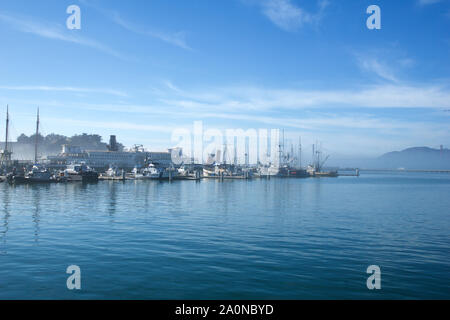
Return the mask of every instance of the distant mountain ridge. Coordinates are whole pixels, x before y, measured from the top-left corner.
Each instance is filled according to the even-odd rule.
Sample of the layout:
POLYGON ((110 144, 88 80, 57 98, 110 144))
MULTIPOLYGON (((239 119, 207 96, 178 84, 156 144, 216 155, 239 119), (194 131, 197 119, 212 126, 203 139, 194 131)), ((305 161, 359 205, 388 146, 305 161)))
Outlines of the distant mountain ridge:
POLYGON ((405 168, 406 169, 424 169, 437 170, 441 169, 446 170, 450 170, 450 149, 445 148, 435 149, 427 147, 412 147, 399 151, 389 152, 376 159, 375 163, 377 167, 389 169, 405 168))

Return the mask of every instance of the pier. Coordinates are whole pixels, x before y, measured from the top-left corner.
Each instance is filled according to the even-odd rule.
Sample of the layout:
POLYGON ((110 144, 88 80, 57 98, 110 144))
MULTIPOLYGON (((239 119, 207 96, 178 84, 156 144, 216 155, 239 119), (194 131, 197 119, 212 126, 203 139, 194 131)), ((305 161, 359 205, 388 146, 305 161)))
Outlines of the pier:
POLYGON ((450 170, 438 170, 420 169, 360 169, 360 171, 369 172, 399 172, 426 173, 450 173, 450 170))

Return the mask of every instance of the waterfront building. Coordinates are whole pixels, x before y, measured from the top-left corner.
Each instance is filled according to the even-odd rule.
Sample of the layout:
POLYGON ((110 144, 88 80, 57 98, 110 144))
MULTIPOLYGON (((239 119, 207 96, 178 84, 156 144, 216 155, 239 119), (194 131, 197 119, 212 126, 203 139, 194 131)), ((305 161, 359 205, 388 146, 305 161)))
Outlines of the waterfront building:
POLYGON ((82 162, 91 167, 99 170, 103 170, 111 166, 114 167, 130 170, 136 167, 143 167, 146 162, 155 162, 162 166, 171 166, 171 152, 152 152, 140 150, 122 151, 107 151, 85 150, 77 146, 63 145, 61 153, 55 156, 48 156, 47 159, 50 167, 63 167, 71 163, 78 163, 82 162))

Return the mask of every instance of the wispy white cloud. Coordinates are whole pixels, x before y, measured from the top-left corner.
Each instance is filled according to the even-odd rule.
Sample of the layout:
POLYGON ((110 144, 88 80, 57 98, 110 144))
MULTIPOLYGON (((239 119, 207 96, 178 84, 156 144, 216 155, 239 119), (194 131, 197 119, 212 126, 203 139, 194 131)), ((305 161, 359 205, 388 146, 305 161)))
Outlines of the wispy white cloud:
POLYGON ((364 58, 360 57, 359 60, 359 65, 363 70, 374 74, 383 79, 394 82, 398 82, 399 81, 391 67, 390 67, 385 63, 381 62, 379 59, 372 57, 366 57, 364 58))
POLYGON ((129 31, 138 34, 155 38, 175 46, 188 50, 193 50, 186 42, 185 36, 185 32, 170 33, 152 30, 140 27, 124 19, 116 12, 112 14, 112 20, 117 24, 129 31))
POLYGON ((159 133, 167 138, 165 145, 170 146, 170 135, 175 129, 184 128, 190 129, 194 120, 203 120, 206 128, 211 125, 220 130, 239 127, 250 128, 278 127, 305 138, 305 143, 311 143, 317 139, 325 141, 333 149, 346 153, 357 148, 358 152, 384 152, 392 149, 394 144, 400 148, 419 144, 432 145, 438 141, 447 141, 450 137, 447 124, 442 117, 437 121, 419 117, 410 107, 430 108, 428 115, 450 109, 450 94, 448 88, 441 86, 403 86, 395 84, 368 87, 349 90, 310 90, 251 87, 204 88, 199 91, 191 88, 185 90, 169 82, 162 89, 157 99, 147 105, 113 101, 99 104, 82 101, 39 101, 35 99, 28 101, 16 101, 0 97, 0 102, 13 104, 15 110, 20 109, 27 110, 28 106, 40 105, 46 108, 51 117, 45 117, 45 122, 54 124, 73 130, 99 129, 116 130, 122 136, 128 136, 129 141, 136 139, 135 133, 144 132, 159 133), (408 116, 393 116, 372 108, 393 107, 406 108, 403 114, 408 116), (64 117, 65 110, 84 110, 77 119, 64 117), (109 118, 103 120, 96 116, 105 112, 109 118))
POLYGON ((375 76, 381 79, 389 82, 398 83, 402 82, 402 78, 401 75, 406 71, 416 65, 416 61, 403 51, 395 44, 381 49, 366 48, 363 50, 353 51, 352 54, 355 58, 356 63, 360 69, 366 73, 369 73, 372 77, 375 76))
MULTIPOLYGON (((296 113, 281 115, 276 112, 267 112, 262 113, 246 110, 239 111, 226 109, 218 110, 214 108, 210 111, 198 112, 197 110, 172 108, 164 105, 105 104, 69 103, 59 101, 20 101, 21 105, 28 104, 32 105, 36 104, 47 107, 67 108, 71 109, 75 107, 80 110, 107 112, 116 114, 118 119, 133 119, 137 121, 97 121, 51 117, 47 117, 45 121, 79 127, 120 129, 138 131, 151 131, 163 133, 169 133, 181 126, 191 126, 194 120, 204 120, 211 119, 215 121, 224 120, 224 125, 229 127, 230 123, 237 125, 238 121, 257 128, 262 126, 279 127, 307 132, 334 132, 341 134, 349 131, 362 129, 383 134, 409 135, 413 133, 425 134, 430 133, 443 136, 448 135, 447 124, 419 120, 411 121, 391 118, 381 115, 364 112, 324 112, 319 109, 313 112, 302 113, 302 117, 296 116, 296 113), (160 125, 155 119, 163 119, 170 120, 170 124, 160 125), (142 124, 143 119, 153 119, 153 124, 142 124), (123 114, 130 114, 125 118, 123 114)), ((82 114, 89 115, 88 111, 82 114)))
POLYGON ((328 4, 328 1, 324 0, 318 1, 319 7, 319 11, 316 13, 311 13, 296 5, 290 0, 265 0, 260 2, 263 14, 273 23, 280 28, 286 31, 295 31, 304 25, 317 23, 321 19, 324 10, 328 4))
POLYGON ((111 20, 118 25, 127 30, 136 34, 137 34, 154 38, 175 46, 188 50, 194 50, 186 43, 186 35, 184 31, 174 32, 168 32, 145 27, 139 26, 123 18, 119 13, 108 8, 105 8, 89 1, 85 0, 79 0, 84 6, 88 6, 96 10, 106 17, 111 20))
POLYGON ((22 32, 36 35, 40 37, 57 40, 73 43, 93 48, 118 58, 125 59, 123 55, 111 48, 97 41, 74 34, 74 32, 70 32, 62 26, 58 24, 51 24, 35 21, 31 18, 19 17, 2 13, 0 13, 0 21, 7 24, 17 30, 22 32))
MULTIPOLYGON (((152 92, 148 99, 153 102, 146 104, 130 103, 126 101, 101 104, 88 104, 81 101, 73 102, 78 106, 84 105, 89 109, 102 111, 109 110, 117 112, 147 113, 174 116, 178 114, 185 116, 200 114, 227 114, 231 113, 242 114, 258 114, 262 112, 284 112, 289 113, 296 110, 310 110, 333 109, 339 112, 343 108, 358 109, 371 108, 419 108, 440 110, 445 109, 450 109, 450 88, 443 84, 419 84, 411 85, 396 83, 360 86, 355 88, 337 90, 325 89, 280 88, 257 86, 208 87, 183 89, 167 81, 164 88, 160 88, 157 95, 152 92)), ((0 89, 21 90, 46 90, 88 93, 102 93, 120 96, 126 96, 126 92, 104 89, 64 87, 26 86, 0 86, 0 89)), ((62 104, 71 107, 72 105, 66 101, 62 104)), ((54 105, 60 106, 61 102, 54 105)), ((146 98, 140 96, 141 100, 146 98)), ((7 97, 3 98, 8 101, 7 97)))
POLYGON ((184 109, 208 110, 258 111, 315 108, 340 108, 344 107, 363 108, 446 108, 450 107, 450 90, 444 85, 421 85, 384 84, 360 87, 353 89, 331 90, 277 89, 278 88, 248 87, 241 86, 215 89, 210 88, 200 92, 178 89, 178 93, 171 90, 167 97, 162 97, 161 101, 168 105, 180 107, 184 109))
POLYGON ((78 87, 60 86, 41 86, 43 85, 35 86, 4 86, 0 85, 0 89, 4 90, 25 91, 40 91, 59 92, 63 92, 86 93, 96 93, 112 95, 117 96, 124 97, 129 96, 124 92, 116 90, 99 88, 82 88, 78 87))

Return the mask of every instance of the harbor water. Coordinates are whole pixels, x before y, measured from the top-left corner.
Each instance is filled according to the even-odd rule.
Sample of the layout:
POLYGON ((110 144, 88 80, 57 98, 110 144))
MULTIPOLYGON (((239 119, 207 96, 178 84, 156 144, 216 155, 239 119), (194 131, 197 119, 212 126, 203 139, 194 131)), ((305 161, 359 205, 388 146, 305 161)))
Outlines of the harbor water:
POLYGON ((0 182, 0 299, 317 299, 365 299, 450 298, 450 173, 374 173, 362 172, 360 177, 292 179, 216 180, 159 182, 155 181, 103 181, 93 184, 71 183, 11 186, 0 182), (66 268, 75 264, 81 268, 81 290, 68 290, 66 268), (366 271, 371 264, 381 268, 381 290, 368 290, 366 283, 369 276, 366 271))

